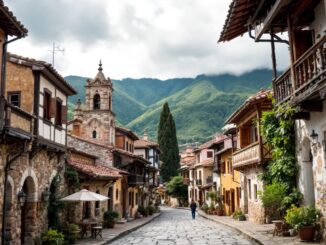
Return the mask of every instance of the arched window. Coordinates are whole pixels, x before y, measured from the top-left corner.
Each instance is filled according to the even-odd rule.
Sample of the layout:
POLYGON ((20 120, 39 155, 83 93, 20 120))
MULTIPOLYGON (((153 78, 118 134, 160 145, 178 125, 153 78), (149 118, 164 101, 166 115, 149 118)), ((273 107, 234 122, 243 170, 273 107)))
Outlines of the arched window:
POLYGON ((95 129, 92 133, 92 136, 94 139, 97 138, 97 131, 95 129))
POLYGON ((100 109, 101 99, 100 100, 100 95, 99 94, 95 94, 94 98, 93 99, 93 106, 94 110, 99 109, 100 109))
POLYGON ((113 109, 112 108, 111 101, 111 97, 110 95, 108 99, 109 101, 109 110, 113 109))

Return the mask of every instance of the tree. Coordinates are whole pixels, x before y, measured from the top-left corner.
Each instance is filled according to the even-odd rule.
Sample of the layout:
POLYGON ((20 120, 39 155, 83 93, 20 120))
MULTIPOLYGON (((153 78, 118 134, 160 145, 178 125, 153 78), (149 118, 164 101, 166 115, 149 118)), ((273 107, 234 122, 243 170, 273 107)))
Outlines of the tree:
POLYGON ((170 113, 170 111, 167 101, 165 104, 164 102, 163 108, 160 115, 160 121, 158 127, 158 141, 159 143, 162 138, 163 132, 164 132, 164 128, 166 124, 166 122, 170 113))
POLYGON ((158 127, 158 142, 160 146, 161 153, 160 157, 163 163, 160 169, 160 174, 164 182, 169 181, 171 177, 179 175, 177 171, 180 166, 178 143, 176 133, 176 129, 174 120, 167 103, 165 103, 162 110, 160 119, 160 123, 158 127), (168 116, 166 117, 166 112, 169 112, 168 116))
POLYGON ((187 184, 186 186, 183 182, 183 177, 181 176, 174 176, 167 185, 167 193, 173 197, 177 198, 178 201, 181 206, 183 206, 187 205, 188 189, 187 184))

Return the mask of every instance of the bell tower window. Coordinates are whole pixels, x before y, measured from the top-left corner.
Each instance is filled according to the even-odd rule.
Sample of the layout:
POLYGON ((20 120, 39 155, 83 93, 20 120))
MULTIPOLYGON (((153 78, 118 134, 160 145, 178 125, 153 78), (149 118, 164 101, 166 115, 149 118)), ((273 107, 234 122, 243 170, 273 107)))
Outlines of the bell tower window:
POLYGON ((93 109, 96 110, 100 109, 100 106, 101 102, 100 95, 98 94, 96 94, 93 99, 93 109))
POLYGON ((95 140, 97 137, 97 131, 95 129, 92 133, 92 136, 95 140))

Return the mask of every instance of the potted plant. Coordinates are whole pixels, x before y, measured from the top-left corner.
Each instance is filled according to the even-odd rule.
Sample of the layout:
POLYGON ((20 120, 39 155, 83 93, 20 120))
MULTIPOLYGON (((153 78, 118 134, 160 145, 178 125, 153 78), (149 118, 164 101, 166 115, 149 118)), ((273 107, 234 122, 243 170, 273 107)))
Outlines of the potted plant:
POLYGON ((49 229, 43 233, 41 237, 42 243, 42 244, 47 245, 62 245, 64 242, 64 235, 56 230, 54 229, 49 229))
POLYGON ((108 228, 114 228, 115 222, 115 218, 116 220, 119 216, 119 213, 116 211, 105 211, 103 215, 103 219, 105 223, 108 228))
POLYGON ((148 209, 142 206, 139 206, 137 211, 144 217, 147 217, 148 213, 148 209))
POLYGON ((313 241, 316 229, 316 226, 317 222, 321 216, 321 212, 313 207, 297 207, 293 205, 286 213, 285 219, 287 223, 288 224, 298 231, 300 239, 303 241, 313 241))
POLYGON ((233 218, 239 221, 244 221, 246 220, 246 216, 244 214, 241 209, 237 209, 233 214, 233 216, 232 214, 233 218))
POLYGON ((147 212, 149 215, 153 215, 154 211, 155 213, 155 208, 151 205, 147 207, 147 212))
POLYGON ((208 213, 209 208, 207 204, 205 203, 204 203, 201 208, 205 213, 208 213))

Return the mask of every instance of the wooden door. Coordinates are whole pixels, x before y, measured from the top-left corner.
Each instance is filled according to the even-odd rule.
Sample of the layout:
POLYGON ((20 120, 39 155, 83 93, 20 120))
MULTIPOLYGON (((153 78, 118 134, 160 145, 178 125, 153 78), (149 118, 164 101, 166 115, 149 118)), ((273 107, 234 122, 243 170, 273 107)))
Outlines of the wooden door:
POLYGON ((230 214, 234 213, 235 211, 235 190, 233 189, 231 189, 231 193, 230 208, 230 214))
POLYGON ((293 49, 294 53, 294 61, 298 60, 313 44, 313 31, 309 30, 298 30, 293 33, 294 45, 293 49))

